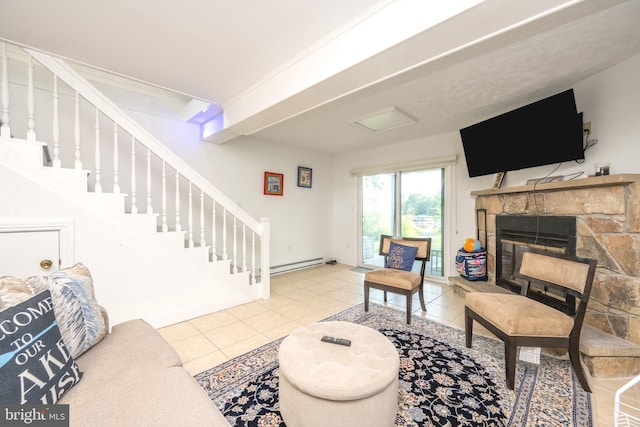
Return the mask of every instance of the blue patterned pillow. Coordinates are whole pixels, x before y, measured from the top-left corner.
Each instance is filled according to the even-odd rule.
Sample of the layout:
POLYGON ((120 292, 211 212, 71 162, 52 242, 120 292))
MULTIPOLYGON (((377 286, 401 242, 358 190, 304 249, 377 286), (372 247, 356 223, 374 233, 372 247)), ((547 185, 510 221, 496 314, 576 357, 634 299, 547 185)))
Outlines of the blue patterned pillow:
POLYGON ((392 241, 391 240, 387 259, 387 263, 386 267, 389 268, 398 269, 406 271, 411 271, 417 254, 418 248, 414 246, 409 246, 398 244, 392 241))
POLYGON ((28 279, 30 285, 34 290, 34 294, 48 289, 51 293, 61 335, 72 356, 76 358, 101 340, 106 334, 106 324, 99 305, 95 298, 92 277, 87 267, 80 263, 72 267, 54 272, 47 277, 33 277, 28 279))
POLYGON ((82 374, 62 339, 57 324, 51 295, 49 291, 45 291, 19 304, 0 311, 0 322, 2 329, 0 338, 0 402, 6 404, 55 404, 63 394, 80 381, 82 374))

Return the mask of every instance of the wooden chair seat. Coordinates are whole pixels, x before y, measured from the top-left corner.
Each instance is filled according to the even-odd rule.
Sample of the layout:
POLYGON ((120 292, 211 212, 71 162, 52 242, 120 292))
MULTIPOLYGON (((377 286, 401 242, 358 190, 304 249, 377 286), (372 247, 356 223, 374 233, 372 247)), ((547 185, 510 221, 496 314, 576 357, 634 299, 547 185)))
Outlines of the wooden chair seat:
POLYGON ((465 300, 466 306, 495 326, 509 335, 516 336, 541 336, 568 337, 574 325, 573 318, 557 310, 526 297, 514 294, 484 293, 468 293, 465 300), (521 313, 528 313, 523 317, 521 313))
POLYGON ((388 268, 383 268, 385 269, 375 270, 365 274, 365 281, 407 290, 411 290, 419 286, 420 286, 422 278, 418 273, 410 272, 388 268))

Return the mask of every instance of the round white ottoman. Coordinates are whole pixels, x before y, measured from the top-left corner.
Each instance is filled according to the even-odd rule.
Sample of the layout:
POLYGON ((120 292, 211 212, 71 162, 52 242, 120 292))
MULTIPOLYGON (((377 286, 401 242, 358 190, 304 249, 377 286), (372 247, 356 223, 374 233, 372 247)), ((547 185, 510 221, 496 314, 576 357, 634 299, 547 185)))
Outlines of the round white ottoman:
POLYGON ((376 330, 349 322, 333 321, 315 323, 295 331, 283 340, 279 349, 279 400, 280 412, 287 427, 336 427, 345 426, 390 427, 394 425, 398 406, 398 385, 399 355, 391 341, 376 330), (324 335, 352 340, 350 347, 320 341, 324 335))

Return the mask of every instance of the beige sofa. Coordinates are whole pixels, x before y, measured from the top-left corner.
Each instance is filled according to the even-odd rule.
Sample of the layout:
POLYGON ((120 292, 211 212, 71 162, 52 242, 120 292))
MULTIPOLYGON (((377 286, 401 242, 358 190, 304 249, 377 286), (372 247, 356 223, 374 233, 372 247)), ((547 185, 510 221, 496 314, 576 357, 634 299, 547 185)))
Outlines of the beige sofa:
MULTIPOLYGON (((0 315, 8 325, 15 325, 10 334, 41 337, 31 348, 36 354, 23 352, 3 364, 0 402, 15 403, 23 399, 28 402, 50 401, 51 393, 64 391, 57 403, 69 405, 70 427, 118 426, 229 427, 227 422, 192 376, 182 366, 179 356, 154 328, 142 319, 128 321, 115 325, 110 332, 108 314, 95 298, 91 274, 85 265, 80 263, 48 275, 23 278, 0 276, 0 315), (80 380, 70 384, 78 371, 70 363, 60 366, 60 355, 68 358, 72 357, 82 373, 80 380), (45 382, 25 389, 21 379, 28 370, 31 382, 45 382), (13 313, 37 313, 33 316, 13 313), (17 322, 16 317, 30 320, 17 322), (48 374, 49 382, 44 380, 48 374)), ((8 334, 1 334, 0 338, 1 354, 14 354, 13 338, 7 340, 8 334)))
POLYGON ((180 359, 175 351, 149 324, 142 320, 132 320, 117 325, 97 344, 75 360, 83 373, 82 379, 60 399, 59 403, 69 404, 70 427, 121 426, 185 426, 213 426, 228 427, 229 425, 194 379, 181 365, 180 359))

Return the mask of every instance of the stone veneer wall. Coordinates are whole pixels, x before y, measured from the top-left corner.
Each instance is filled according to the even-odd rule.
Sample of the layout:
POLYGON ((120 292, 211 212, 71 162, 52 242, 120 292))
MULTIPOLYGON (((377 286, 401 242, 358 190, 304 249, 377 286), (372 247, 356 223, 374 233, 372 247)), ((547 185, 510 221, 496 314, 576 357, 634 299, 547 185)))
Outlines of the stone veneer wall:
MULTIPOLYGON (((634 343, 640 344, 640 181, 640 175, 622 175, 620 176, 596 177, 562 183, 552 183, 521 187, 473 192, 476 197, 476 209, 487 209, 488 265, 489 282, 495 282, 495 251, 496 247, 495 232, 495 215, 565 215, 577 217, 577 256, 598 259, 598 266, 585 323, 634 343)), ((480 236, 484 235, 483 224, 480 220, 480 236)))

